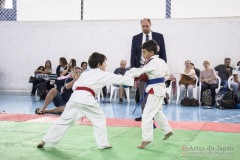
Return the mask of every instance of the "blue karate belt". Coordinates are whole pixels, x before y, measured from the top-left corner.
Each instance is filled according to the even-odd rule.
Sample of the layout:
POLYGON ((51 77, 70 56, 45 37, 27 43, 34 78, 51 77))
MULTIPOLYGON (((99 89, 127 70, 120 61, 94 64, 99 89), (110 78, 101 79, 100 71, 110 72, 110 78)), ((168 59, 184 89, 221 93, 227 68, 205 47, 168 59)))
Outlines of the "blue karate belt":
MULTIPOLYGON (((165 81, 164 77, 159 77, 161 78, 157 78, 149 80, 145 83, 144 90, 145 91, 145 89, 146 89, 148 85, 160 83, 164 83, 165 81)), ((147 94, 147 92, 145 92, 144 92, 141 99, 136 106, 133 112, 134 115, 135 110, 136 112, 137 107, 141 106, 140 105, 143 101, 147 94)))

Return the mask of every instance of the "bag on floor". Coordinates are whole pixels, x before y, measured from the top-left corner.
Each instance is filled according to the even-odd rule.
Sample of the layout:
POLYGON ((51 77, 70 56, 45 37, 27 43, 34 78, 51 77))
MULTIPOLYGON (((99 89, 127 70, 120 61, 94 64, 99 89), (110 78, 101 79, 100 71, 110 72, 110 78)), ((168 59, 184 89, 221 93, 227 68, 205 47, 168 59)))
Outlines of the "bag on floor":
POLYGON ((236 97, 237 97, 235 93, 233 92, 235 91, 229 91, 225 94, 224 94, 223 98, 222 96, 221 105, 219 105, 225 109, 236 109, 236 99, 237 101, 236 97))
POLYGON ((37 80, 37 78, 33 76, 30 76, 29 81, 29 83, 32 83, 37 80))
POLYGON ((213 101, 211 94, 211 91, 208 89, 204 91, 202 95, 202 103, 206 106, 211 106, 213 101))
POLYGON ((222 99, 223 97, 226 93, 224 92, 218 92, 215 96, 216 107, 219 108, 220 108, 222 99))
POLYGON ((38 83, 40 84, 36 85, 37 95, 38 95, 40 100, 45 100, 47 93, 47 82, 41 82, 43 83, 38 83))
POLYGON ((191 99, 187 97, 185 97, 185 98, 181 100, 181 105, 184 106, 199 106, 199 101, 195 99, 196 98, 191 99))

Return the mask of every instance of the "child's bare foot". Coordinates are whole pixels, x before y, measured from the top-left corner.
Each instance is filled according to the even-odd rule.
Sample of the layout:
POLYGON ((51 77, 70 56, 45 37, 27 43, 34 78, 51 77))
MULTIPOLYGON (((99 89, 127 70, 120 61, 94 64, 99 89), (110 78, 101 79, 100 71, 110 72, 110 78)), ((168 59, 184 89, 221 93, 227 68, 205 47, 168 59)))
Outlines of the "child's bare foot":
POLYGON ((151 141, 142 141, 141 145, 136 148, 142 149, 147 145, 151 143, 151 141))
POLYGON ((37 148, 42 148, 45 144, 44 140, 43 142, 42 140, 37 146, 37 148))
POLYGON ((169 132, 169 134, 168 132, 162 140, 166 140, 171 136, 173 135, 173 132, 169 132))

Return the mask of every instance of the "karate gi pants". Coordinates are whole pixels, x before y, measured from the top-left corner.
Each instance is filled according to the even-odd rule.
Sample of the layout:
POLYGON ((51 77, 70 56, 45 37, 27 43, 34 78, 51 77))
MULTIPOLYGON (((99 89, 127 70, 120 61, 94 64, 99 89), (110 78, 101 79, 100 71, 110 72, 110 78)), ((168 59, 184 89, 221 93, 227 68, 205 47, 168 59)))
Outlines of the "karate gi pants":
POLYGON ((61 139, 69 127, 70 127, 74 124, 81 118, 85 116, 90 120, 93 125, 94 129, 94 136, 96 140, 98 149, 103 149, 104 147, 109 146, 108 140, 107 140, 106 119, 104 114, 102 110, 99 105, 95 106, 91 106, 78 103, 74 102, 68 102, 66 105, 65 109, 60 118, 52 126, 44 137, 43 140, 46 144, 46 146, 52 147, 58 144, 61 139))
POLYGON ((162 107, 164 96, 157 96, 152 94, 148 94, 147 102, 143 111, 142 118, 142 137, 143 141, 152 141, 153 139, 153 118, 160 127, 162 131, 166 134, 170 132, 172 132, 172 128, 171 128, 165 115, 162 110, 162 107))

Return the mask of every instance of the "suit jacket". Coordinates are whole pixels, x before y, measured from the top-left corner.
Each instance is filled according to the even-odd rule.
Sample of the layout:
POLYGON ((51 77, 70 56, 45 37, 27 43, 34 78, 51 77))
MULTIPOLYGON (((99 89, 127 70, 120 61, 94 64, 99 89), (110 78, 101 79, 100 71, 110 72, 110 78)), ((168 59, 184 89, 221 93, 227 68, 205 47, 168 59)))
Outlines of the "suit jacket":
MULTIPOLYGON (((139 34, 134 36, 132 40, 131 54, 131 58, 130 63, 131 63, 131 67, 135 67, 138 68, 142 65, 140 63, 142 52, 141 47, 142 43, 143 33, 141 33, 139 34)), ((160 48, 160 50, 157 54, 159 55, 159 58, 163 59, 166 63, 167 61, 167 60, 165 48, 164 38, 162 34, 156 32, 152 32, 152 39, 156 41, 160 48)))

